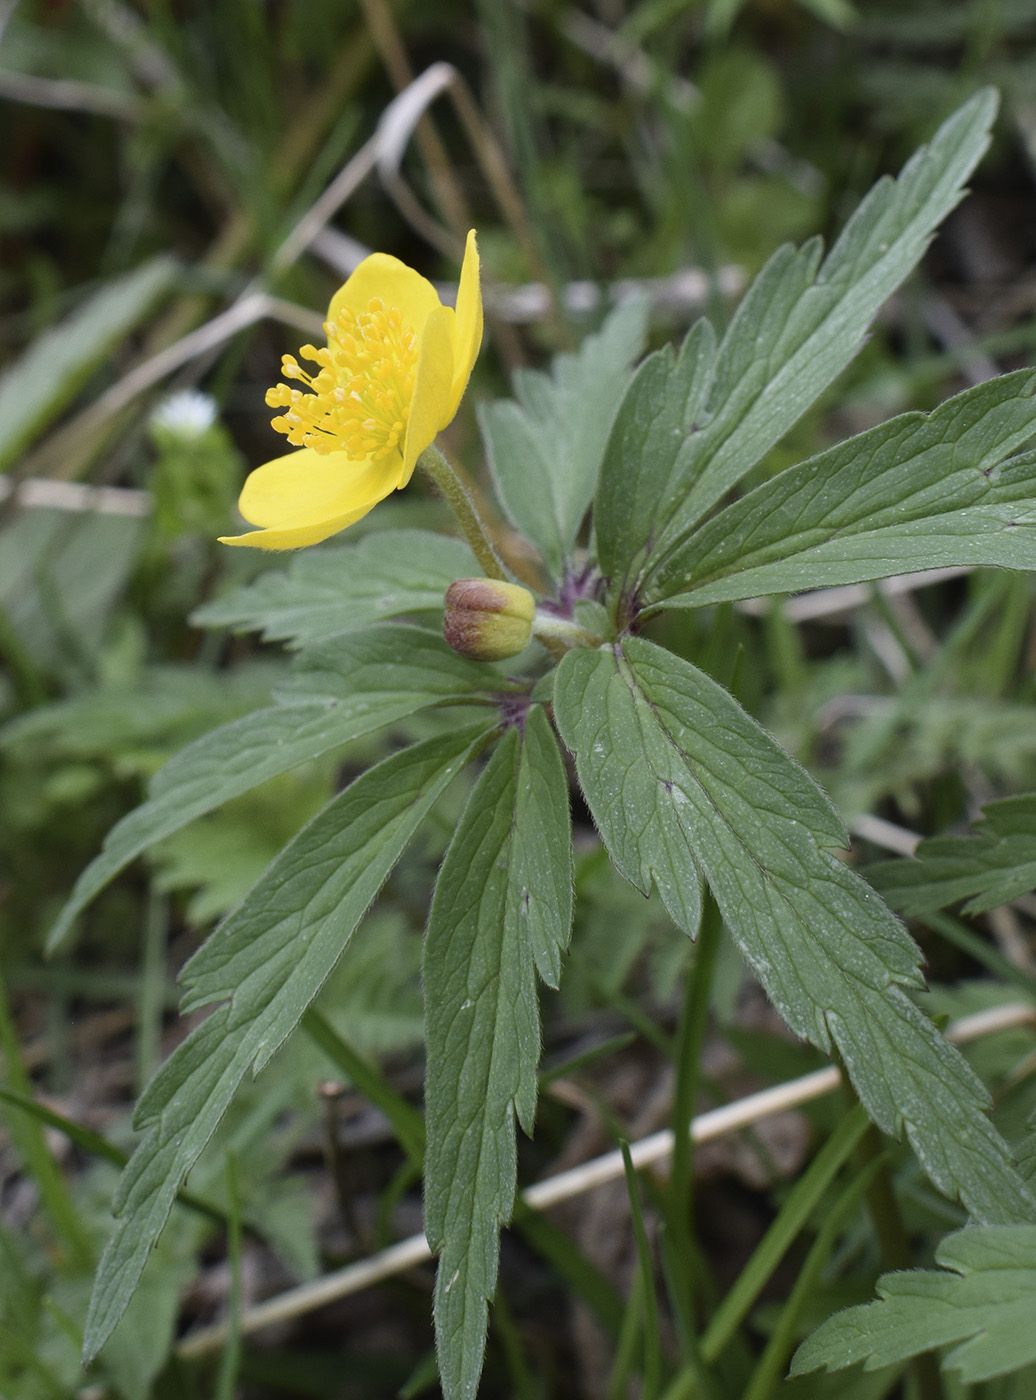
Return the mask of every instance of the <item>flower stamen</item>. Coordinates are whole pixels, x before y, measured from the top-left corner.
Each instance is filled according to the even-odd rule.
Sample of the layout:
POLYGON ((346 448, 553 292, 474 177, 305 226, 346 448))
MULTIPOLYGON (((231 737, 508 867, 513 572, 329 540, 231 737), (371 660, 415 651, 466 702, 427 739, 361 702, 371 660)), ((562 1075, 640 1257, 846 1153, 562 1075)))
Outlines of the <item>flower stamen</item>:
POLYGON ((333 322, 325 322, 328 347, 302 346, 298 354, 318 368, 312 374, 292 355, 282 357, 283 378, 302 382, 308 392, 281 382, 266 393, 267 406, 288 411, 272 419, 273 429, 284 434, 292 446, 309 446, 322 455, 341 450, 352 460, 378 462, 401 448, 413 392, 418 350, 415 332, 404 323, 399 307, 386 308, 380 297, 372 297, 365 312, 344 307, 333 322))

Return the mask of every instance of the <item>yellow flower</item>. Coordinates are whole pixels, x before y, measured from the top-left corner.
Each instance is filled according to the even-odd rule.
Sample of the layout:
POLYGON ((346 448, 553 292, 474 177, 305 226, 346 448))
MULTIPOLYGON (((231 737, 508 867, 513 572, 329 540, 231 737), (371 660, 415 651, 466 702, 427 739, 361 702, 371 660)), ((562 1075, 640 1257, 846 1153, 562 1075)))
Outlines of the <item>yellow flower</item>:
POLYGON ((276 550, 315 544, 355 523, 385 497, 408 483, 420 454, 455 415, 481 344, 483 321, 476 242, 474 232, 468 234, 455 309, 442 305, 434 288, 425 278, 392 256, 376 253, 365 259, 333 297, 325 324, 328 348, 302 347, 299 354, 315 366, 311 374, 292 356, 283 356, 284 378, 302 382, 305 390, 282 383, 267 392, 267 405, 284 410, 271 423, 297 450, 262 465, 247 477, 239 499, 239 512, 258 529, 220 542, 276 550))

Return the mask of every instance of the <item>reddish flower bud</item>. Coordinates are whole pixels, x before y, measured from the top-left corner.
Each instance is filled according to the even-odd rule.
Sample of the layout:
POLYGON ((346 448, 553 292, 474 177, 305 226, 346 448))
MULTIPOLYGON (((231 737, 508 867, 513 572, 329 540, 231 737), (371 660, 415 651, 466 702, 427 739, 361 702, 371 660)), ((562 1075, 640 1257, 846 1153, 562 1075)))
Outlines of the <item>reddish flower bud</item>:
POLYGON ((524 649, 530 640, 535 609, 534 597, 523 587, 487 578, 473 578, 454 581, 446 592, 443 634, 449 646, 460 655, 481 661, 497 661, 516 655, 524 649))

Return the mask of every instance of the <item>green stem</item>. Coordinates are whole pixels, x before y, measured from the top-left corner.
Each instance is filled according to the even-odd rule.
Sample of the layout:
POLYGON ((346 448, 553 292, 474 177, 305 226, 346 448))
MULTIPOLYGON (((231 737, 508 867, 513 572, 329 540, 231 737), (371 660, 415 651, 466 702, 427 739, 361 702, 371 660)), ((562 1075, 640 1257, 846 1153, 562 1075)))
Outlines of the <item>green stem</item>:
POLYGON ((688 977, 683 1009, 678 1029, 675 1055, 677 1076, 672 1121, 674 1141, 670 1180, 670 1223, 678 1246, 688 1245, 693 1231, 693 1144, 690 1131, 699 1086, 701 1053, 707 1024, 713 975, 723 922, 711 892, 706 891, 696 948, 696 959, 688 977))
POLYGON ((882 1169, 881 1161, 871 1161, 855 1178, 838 1199, 826 1217, 799 1271, 798 1276, 748 1385, 742 1395, 742 1400, 770 1400, 781 1385, 780 1377, 794 1348, 806 1302, 820 1291, 823 1269, 835 1245, 876 1174, 882 1169))
POLYGON ((869 1125, 865 1110, 858 1103, 846 1115, 785 1199, 777 1216, 712 1318, 701 1340, 701 1354, 707 1364, 713 1364, 730 1343, 763 1289, 799 1234, 804 1229, 835 1177, 858 1146, 869 1125))
POLYGON ((433 443, 420 454, 417 464, 438 489, 454 513, 468 543, 487 577, 508 581, 508 576, 502 561, 493 546, 470 492, 452 465, 441 451, 433 443))
MULTIPOLYGON (((858 1149, 858 1159, 865 1170, 872 1172, 866 1192, 866 1202, 879 1243, 885 1267, 891 1271, 909 1270, 913 1263, 907 1232, 894 1192, 886 1154, 880 1134, 873 1124, 869 1124, 858 1149)), ((932 1353, 925 1353, 913 1358, 911 1365, 920 1400, 946 1400, 938 1361, 932 1353)), ((859 1101, 842 1064, 843 1087, 847 1097, 855 1104, 859 1101)))
POLYGON ((642 1213, 637 1175, 634 1169, 628 1143, 624 1139, 620 1142, 639 1268, 643 1279, 643 1327, 644 1349, 642 1400, 656 1400, 660 1388, 662 1367, 658 1305, 655 1287, 653 1262, 642 1213))
POLYGON ((565 650, 575 647, 599 648, 603 643, 603 639, 595 633, 575 622, 537 609, 533 622, 533 635, 546 645, 550 641, 557 641, 562 643, 565 650))

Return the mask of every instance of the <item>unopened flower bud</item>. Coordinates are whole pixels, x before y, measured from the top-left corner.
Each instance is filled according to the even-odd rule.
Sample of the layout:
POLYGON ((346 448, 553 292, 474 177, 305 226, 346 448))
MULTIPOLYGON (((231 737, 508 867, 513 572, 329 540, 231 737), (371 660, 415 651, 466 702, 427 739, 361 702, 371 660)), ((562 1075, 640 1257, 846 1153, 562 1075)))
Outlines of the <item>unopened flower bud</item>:
POLYGON ((497 661, 516 655, 530 642, 535 608, 534 597, 523 587, 487 578, 470 578, 454 581, 446 591, 443 634, 449 646, 462 656, 483 661, 497 661))

